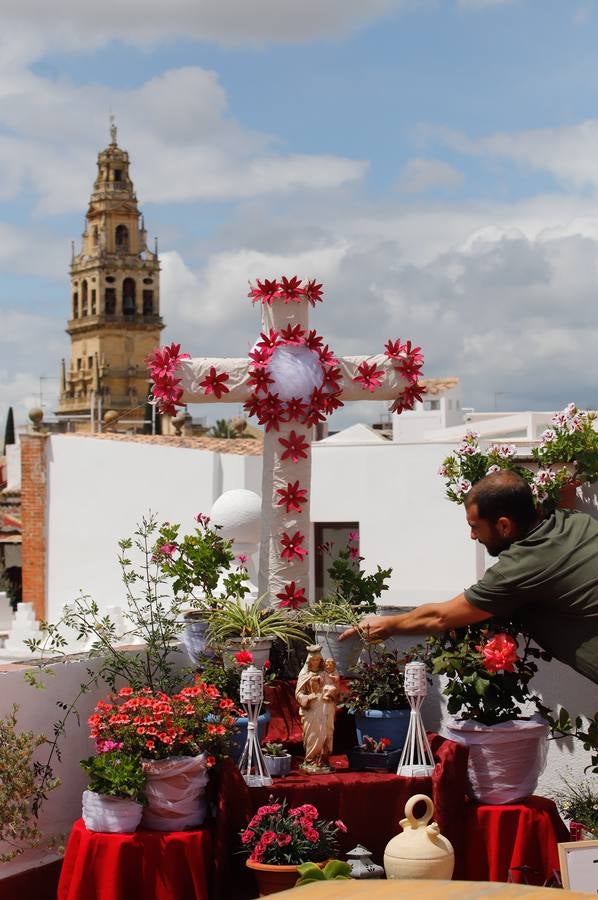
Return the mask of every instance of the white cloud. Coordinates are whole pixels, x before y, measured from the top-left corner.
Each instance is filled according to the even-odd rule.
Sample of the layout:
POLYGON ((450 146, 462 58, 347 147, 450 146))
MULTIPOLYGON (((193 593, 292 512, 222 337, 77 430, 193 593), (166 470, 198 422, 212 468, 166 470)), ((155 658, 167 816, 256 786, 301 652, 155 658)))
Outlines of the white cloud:
POLYGON ((401 172, 398 184, 398 189, 406 193, 420 193, 434 187, 455 187, 463 182, 463 174, 449 164, 439 160, 418 157, 407 161, 401 172))

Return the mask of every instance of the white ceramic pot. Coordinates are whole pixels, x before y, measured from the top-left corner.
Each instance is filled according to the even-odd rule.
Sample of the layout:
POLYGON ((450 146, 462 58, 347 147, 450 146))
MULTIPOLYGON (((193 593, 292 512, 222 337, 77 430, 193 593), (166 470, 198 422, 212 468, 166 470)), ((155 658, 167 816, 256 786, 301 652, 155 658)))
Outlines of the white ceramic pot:
POLYGON ((227 669, 233 668, 235 664, 234 655, 240 651, 245 650, 249 651, 253 657, 253 666, 263 668, 265 662, 269 660, 272 643, 272 638, 267 638, 255 639, 249 643, 243 642, 241 638, 232 638, 227 640, 223 656, 224 667, 227 669))
POLYGON ((190 660, 193 665, 198 665, 203 657, 213 657, 214 652, 207 643, 206 636, 210 624, 205 620, 187 619, 181 637, 183 643, 187 651, 190 660))
POLYGON ((290 771, 292 759, 291 755, 287 753, 282 756, 270 756, 264 753, 264 757, 269 774, 273 777, 284 777, 288 775, 290 771))
POLYGON ((145 793, 148 804, 143 808, 142 825, 147 828, 162 831, 177 831, 200 826, 204 822, 207 812, 207 802, 205 796, 205 790, 209 777, 206 764, 206 753, 193 757, 172 757, 161 760, 142 760, 142 768, 146 777, 145 793))
POLYGON ((473 720, 452 719, 446 730, 446 736, 453 740, 467 745, 469 749, 468 772, 468 795, 481 803, 497 805, 510 803, 531 795, 546 764, 548 726, 538 715, 528 719, 515 720, 488 726, 473 720))
POLYGON ((112 833, 131 833, 135 832, 141 820, 143 809, 142 804, 130 799, 103 795, 87 790, 82 794, 82 817, 86 828, 90 831, 112 833))
POLYGON ((358 635, 353 635, 343 641, 338 641, 338 635, 347 629, 350 625, 318 625, 315 629, 315 640, 321 647, 321 654, 324 659, 330 658, 334 659, 338 674, 344 678, 353 675, 364 643, 358 635))
POLYGON ((434 822, 430 823, 434 810, 434 804, 430 798, 422 794, 416 794, 409 799, 405 807, 405 818, 399 821, 403 831, 391 839, 384 851, 384 868, 388 879, 435 879, 450 880, 454 869, 454 851, 449 841, 439 833, 438 825, 434 822), (426 804, 426 812, 422 818, 415 818, 413 811, 418 801, 426 804))

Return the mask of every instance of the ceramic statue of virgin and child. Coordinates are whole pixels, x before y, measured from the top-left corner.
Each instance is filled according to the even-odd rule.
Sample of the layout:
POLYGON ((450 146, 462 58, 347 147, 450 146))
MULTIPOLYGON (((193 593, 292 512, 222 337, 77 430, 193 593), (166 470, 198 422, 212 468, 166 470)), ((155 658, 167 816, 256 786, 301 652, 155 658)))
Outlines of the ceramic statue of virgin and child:
POLYGON ((340 679, 333 659, 323 659, 320 645, 312 645, 307 648, 308 656, 298 676, 295 694, 302 724, 304 750, 305 756, 301 769, 308 774, 316 774, 330 772, 329 758, 332 751, 336 707, 336 703, 340 695, 340 679))

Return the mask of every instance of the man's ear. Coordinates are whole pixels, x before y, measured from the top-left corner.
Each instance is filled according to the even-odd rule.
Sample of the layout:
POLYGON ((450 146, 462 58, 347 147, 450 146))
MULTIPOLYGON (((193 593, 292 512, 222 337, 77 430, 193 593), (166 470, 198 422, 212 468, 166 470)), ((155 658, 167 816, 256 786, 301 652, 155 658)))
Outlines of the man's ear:
POLYGON ((517 527, 514 521, 508 517, 502 516, 496 520, 496 527, 502 538, 510 538, 516 536, 517 532, 517 527))

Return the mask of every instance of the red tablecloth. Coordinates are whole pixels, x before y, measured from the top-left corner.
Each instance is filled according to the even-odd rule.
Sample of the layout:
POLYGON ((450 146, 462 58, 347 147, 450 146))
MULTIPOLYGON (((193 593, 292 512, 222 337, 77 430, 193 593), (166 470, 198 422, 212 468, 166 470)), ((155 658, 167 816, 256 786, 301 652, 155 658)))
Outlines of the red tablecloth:
POLYGON ((133 834, 113 834, 89 832, 80 819, 73 826, 66 849, 56 900, 209 900, 208 886, 212 865, 212 839, 210 831, 206 829, 168 833, 140 830, 133 834))
POLYGON ((214 900, 227 900, 252 896, 253 883, 244 875, 243 859, 234 855, 239 848, 238 833, 258 807, 267 802, 270 794, 278 798, 286 797, 290 807, 306 802, 314 803, 323 818, 334 820, 340 817, 348 827, 348 833, 341 836, 341 856, 358 842, 365 844, 373 853, 375 859, 381 863, 387 841, 400 830, 399 822, 404 816, 404 805, 414 793, 424 793, 433 798, 436 807, 435 818, 443 832, 454 845, 456 853, 462 855, 464 837, 462 818, 466 779, 467 750, 464 746, 435 736, 432 745, 438 764, 433 776, 426 778, 403 778, 393 774, 346 771, 346 757, 331 758, 342 767, 332 774, 308 776, 296 771, 286 778, 276 779, 271 787, 249 789, 236 768, 229 765, 223 767, 215 821, 214 878, 214 900))
POLYGON ((469 880, 492 881, 507 881, 511 869, 513 881, 541 885, 559 868, 557 843, 569 840, 569 832, 560 817, 553 800, 532 796, 519 803, 500 806, 482 805, 466 801, 463 819, 466 835, 466 853, 455 877, 469 880), (522 871, 513 871, 518 867, 523 867, 522 871))

